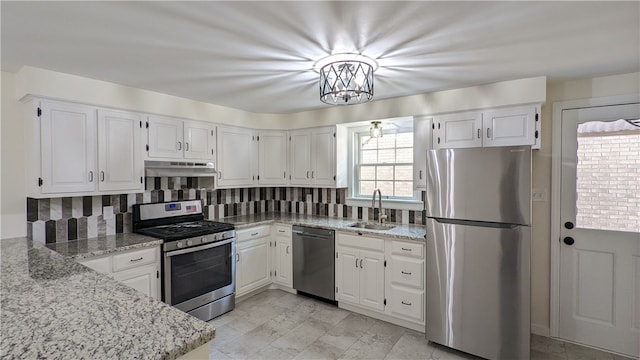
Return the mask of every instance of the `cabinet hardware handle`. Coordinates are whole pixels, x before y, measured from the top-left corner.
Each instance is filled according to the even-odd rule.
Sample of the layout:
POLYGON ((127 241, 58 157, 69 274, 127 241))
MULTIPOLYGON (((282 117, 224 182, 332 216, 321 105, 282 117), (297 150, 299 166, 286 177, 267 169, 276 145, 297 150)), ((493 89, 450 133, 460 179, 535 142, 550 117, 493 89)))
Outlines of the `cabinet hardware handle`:
POLYGON ((289 247, 291 246, 287 246, 286 249, 286 254, 289 254, 289 247))
POLYGON ((440 144, 440 137, 437 137, 437 144, 440 144))
POLYGON ((363 259, 360 259, 360 267, 362 270, 363 266, 363 259))
POLYGON ((182 150, 182 144, 179 140, 178 143, 178 150, 182 150))
POLYGON ((135 262, 139 261, 143 259, 143 257, 139 257, 141 258, 134 259, 130 259, 130 262, 135 262))
POLYGON ((412 305, 409 301, 409 303, 402 301, 400 302, 404 305, 411 306, 412 305))
POLYGON ((312 171, 311 173, 311 177, 313 180, 314 176, 315 171, 312 171))
POLYGON ((309 178, 309 171, 307 171, 306 174, 306 178, 309 178))
POLYGON ((487 128, 486 132, 487 134, 487 138, 491 138, 490 133, 490 128, 487 128))
POLYGON ((412 249, 410 248, 406 248, 402 247, 401 249, 404 251, 412 251, 412 249))
POLYGON ((278 230, 278 232, 283 233, 286 231, 284 230, 278 230))
POLYGON ((89 171, 89 182, 93 182, 94 178, 93 177, 93 171, 89 171))
POLYGON ((286 178, 286 172, 283 172, 283 178, 287 179, 286 178))
POLYGON ((419 179, 422 179, 422 170, 419 170, 419 179))
POLYGON ((236 253, 236 262, 239 262, 240 260, 240 258, 239 253, 236 253))
POLYGON ((259 234, 258 232, 254 233, 251 233, 251 236, 255 236, 259 234))
POLYGON ((356 257, 355 263, 355 267, 358 268, 358 260, 356 257))
POLYGON ((480 138, 481 136, 481 129, 478 128, 477 131, 477 138, 480 138))
POLYGON ((413 273, 409 272, 401 271, 402 274, 406 275, 410 275, 413 273))
POLYGON ((185 151, 189 151, 189 143, 187 142, 185 142, 185 151))
POLYGON ((105 181, 105 175, 104 171, 100 171, 100 177, 101 177, 100 181, 103 182, 105 181))

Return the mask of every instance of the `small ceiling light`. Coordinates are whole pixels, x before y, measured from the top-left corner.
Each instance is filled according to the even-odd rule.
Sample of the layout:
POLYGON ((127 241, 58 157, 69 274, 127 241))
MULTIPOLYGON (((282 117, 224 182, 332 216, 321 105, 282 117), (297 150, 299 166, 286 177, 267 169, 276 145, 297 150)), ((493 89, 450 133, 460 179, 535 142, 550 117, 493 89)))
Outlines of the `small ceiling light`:
POLYGON ((320 73, 320 100, 325 103, 336 105, 347 105, 367 102, 373 99, 373 73, 377 68, 377 61, 363 55, 353 54, 336 54, 319 60, 315 65, 314 69, 320 73))
POLYGON ((371 122, 370 133, 370 137, 373 138, 378 138, 383 136, 382 131, 381 122, 379 121, 373 121, 371 122))

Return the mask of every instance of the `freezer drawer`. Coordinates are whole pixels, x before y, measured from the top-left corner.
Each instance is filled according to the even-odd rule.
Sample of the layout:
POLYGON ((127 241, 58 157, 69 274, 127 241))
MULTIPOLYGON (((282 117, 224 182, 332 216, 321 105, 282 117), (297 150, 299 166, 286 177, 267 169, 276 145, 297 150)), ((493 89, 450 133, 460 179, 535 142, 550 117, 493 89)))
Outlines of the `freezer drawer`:
POLYGON ((518 226, 511 228, 497 228, 444 223, 428 218, 427 223, 426 338, 434 342, 489 359, 529 359, 530 337, 530 227, 518 226))

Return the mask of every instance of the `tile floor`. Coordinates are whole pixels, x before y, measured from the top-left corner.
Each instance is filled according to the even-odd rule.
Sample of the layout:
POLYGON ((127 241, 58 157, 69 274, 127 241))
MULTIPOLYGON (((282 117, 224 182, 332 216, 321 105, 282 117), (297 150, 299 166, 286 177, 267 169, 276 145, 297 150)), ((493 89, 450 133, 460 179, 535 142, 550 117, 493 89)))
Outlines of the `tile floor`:
MULTIPOLYGON (((424 334, 342 309, 316 300, 278 290, 267 290, 236 303, 235 310, 210 321, 217 329, 216 336, 211 345, 210 359, 386 359, 431 359, 438 360, 442 359, 461 360, 479 358, 427 342, 424 334)), ((628 360, 626 358, 534 335, 531 344, 531 360, 628 360)))

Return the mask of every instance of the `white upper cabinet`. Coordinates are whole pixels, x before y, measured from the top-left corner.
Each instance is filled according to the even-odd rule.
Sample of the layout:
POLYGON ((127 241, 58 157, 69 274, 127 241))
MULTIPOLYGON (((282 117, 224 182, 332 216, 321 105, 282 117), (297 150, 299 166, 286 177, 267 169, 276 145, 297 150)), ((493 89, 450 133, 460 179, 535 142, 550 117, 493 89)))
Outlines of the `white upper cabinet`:
POLYGON ((30 196, 40 197, 92 195, 97 192, 106 194, 143 191, 142 132, 142 122, 139 114, 57 101, 35 99, 34 103, 38 114, 36 121, 27 123, 28 143, 27 156, 29 160, 28 177, 36 179, 29 188, 30 196))
POLYGON ((148 116, 148 157, 155 159, 165 159, 169 160, 174 159, 199 160, 213 162, 215 158, 215 125, 205 122, 185 120, 167 117, 157 116, 148 116))
POLYGON ((218 173, 218 187, 227 187, 252 186, 257 184, 257 165, 256 161, 257 153, 257 137, 255 132, 249 129, 225 126, 219 126, 217 133, 218 173))
POLYGON ((50 194, 61 193, 91 192, 97 189, 96 159, 97 141, 97 129, 96 108, 82 105, 48 101, 42 101, 40 105, 40 121, 41 131, 40 135, 41 147, 41 175, 40 180, 42 193, 50 194))
POLYGON ((493 109, 488 109, 483 111, 456 113, 434 116, 432 127, 432 145, 434 149, 508 146, 531 145, 534 149, 539 147, 540 121, 539 117, 540 105, 524 105, 493 109))
POLYGON ((141 118, 138 114, 121 111, 107 110, 98 110, 98 190, 144 190, 143 179, 143 169, 141 147, 141 118))
POLYGON ((259 161, 258 182, 262 185, 284 185, 288 184, 288 158, 287 143, 288 139, 287 132, 281 131, 260 131, 257 138, 259 149, 259 161))
POLYGON ((291 161, 290 168, 290 183, 293 185, 309 185, 311 182, 310 172, 311 162, 311 134, 309 130, 299 130, 290 132, 290 157, 291 161))
POLYGON ((431 126, 433 119, 432 117, 414 117, 414 143, 413 147, 414 151, 414 163, 413 167, 414 189, 418 191, 426 189, 426 173, 427 169, 426 162, 426 153, 431 147, 431 134, 432 130, 431 126))
POLYGON ((290 184, 295 185, 328 186, 337 186, 336 176, 338 171, 346 177, 346 171, 341 171, 341 166, 347 161, 338 161, 336 157, 336 127, 323 127, 321 128, 316 128, 292 131, 290 133, 290 171, 291 175, 290 184))

